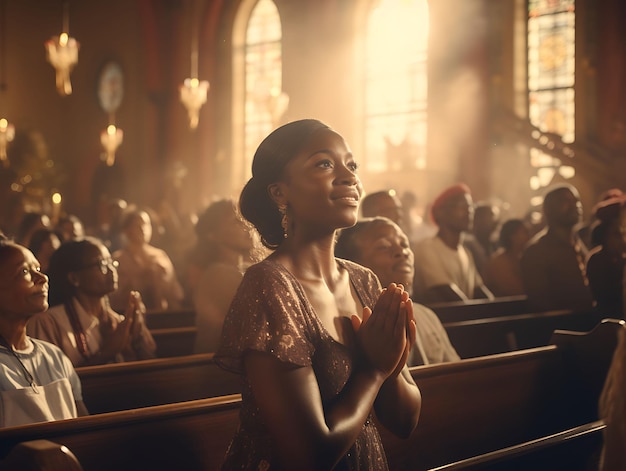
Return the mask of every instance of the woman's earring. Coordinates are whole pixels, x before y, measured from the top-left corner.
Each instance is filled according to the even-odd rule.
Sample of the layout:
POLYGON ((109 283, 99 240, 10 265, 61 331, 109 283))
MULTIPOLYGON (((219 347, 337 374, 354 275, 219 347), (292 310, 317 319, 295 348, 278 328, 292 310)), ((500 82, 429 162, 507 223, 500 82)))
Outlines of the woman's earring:
POLYGON ((285 239, 288 238, 288 229, 289 223, 287 213, 287 206, 285 205, 280 205, 279 204, 278 209, 282 216, 281 222, 281 226, 283 230, 283 235, 285 239))

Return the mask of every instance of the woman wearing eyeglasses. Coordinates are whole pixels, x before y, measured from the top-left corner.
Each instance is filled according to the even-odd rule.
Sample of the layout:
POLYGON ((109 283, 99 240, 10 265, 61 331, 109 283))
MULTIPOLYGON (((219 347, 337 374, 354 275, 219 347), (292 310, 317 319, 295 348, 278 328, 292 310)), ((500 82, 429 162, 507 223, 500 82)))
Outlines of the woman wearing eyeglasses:
POLYGON ((48 311, 35 315, 28 324, 29 335, 58 345, 70 359, 75 367, 153 358, 155 357, 156 345, 144 322, 145 309, 140 294, 135 291, 130 293, 124 315, 120 315, 109 306, 108 295, 117 289, 117 262, 113 261, 108 250, 98 239, 88 237, 83 239, 64 243, 52 254, 48 271, 50 282, 49 302, 51 307, 48 311))

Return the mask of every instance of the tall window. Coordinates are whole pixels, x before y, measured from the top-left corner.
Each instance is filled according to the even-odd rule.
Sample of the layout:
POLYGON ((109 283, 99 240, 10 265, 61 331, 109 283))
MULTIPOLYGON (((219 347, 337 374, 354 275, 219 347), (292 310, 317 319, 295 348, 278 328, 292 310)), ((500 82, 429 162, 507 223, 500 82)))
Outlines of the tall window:
MULTIPOLYGON (((574 101, 575 69, 575 0, 528 0, 528 70, 529 114, 530 122, 542 131, 559 135, 565 143, 572 143, 575 139, 575 105, 574 101)), ((548 155, 536 149, 531 149, 531 166, 536 169, 536 175, 531 178, 531 188, 537 190, 550 184, 557 172, 564 178, 571 178, 574 174, 574 168, 564 164, 557 158, 548 155)))
POLYGON ((370 14, 368 20, 366 44, 365 166, 368 171, 375 172, 413 168, 424 168, 426 163, 427 109, 427 54, 429 17, 427 0, 380 0, 370 14))
POLYGON ((260 142, 274 128, 277 109, 281 106, 280 102, 285 96, 281 94, 282 86, 282 75, 281 22, 277 8, 272 0, 259 0, 253 9, 247 26, 245 40, 245 110, 244 125, 245 129, 244 166, 250 172, 253 155, 260 142))

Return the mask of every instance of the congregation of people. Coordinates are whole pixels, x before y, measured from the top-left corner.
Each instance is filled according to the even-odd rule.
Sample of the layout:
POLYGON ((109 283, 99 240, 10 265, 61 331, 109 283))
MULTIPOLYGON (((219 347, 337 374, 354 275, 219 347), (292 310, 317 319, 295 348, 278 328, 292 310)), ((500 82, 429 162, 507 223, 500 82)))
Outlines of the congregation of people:
POLYGON ((157 212, 115 197, 106 202, 106 219, 89 226, 74 214, 53 215, 40 211, 23 211, 20 220, 0 220, 0 367, 1 427, 88 415, 75 368, 157 358, 157 344, 145 320, 153 312, 192 308, 197 329, 193 353, 214 353, 221 367, 244 376, 242 425, 229 451, 226 462, 238 467, 245 460, 290 462, 327 458, 324 467, 361 460, 385 461, 376 432, 361 425, 370 423, 372 407, 392 431, 404 437, 414 429, 422 402, 406 368, 461 360, 433 306, 444 303, 523 296, 534 311, 566 309, 599 313, 603 317, 622 318, 626 214, 626 195, 615 189, 606 192, 584 221, 578 189, 566 183, 549 187, 544 195, 541 227, 531 226, 524 216, 510 217, 501 205, 490 201, 474 202, 471 187, 459 182, 444 189, 421 211, 411 190, 399 195, 393 188, 368 193, 362 189, 343 138, 318 120, 303 120, 276 130, 257 151, 253 176, 239 198, 218 197, 192 218, 191 231, 167 238, 157 212), (323 189, 325 178, 342 179, 329 201, 342 203, 323 209, 324 199, 304 182, 309 177, 323 189), (403 332, 385 330, 384 314, 394 317, 403 332), (319 158, 315 167, 300 158, 303 149, 319 158), (285 443, 269 453, 268 435, 285 443), (296 416, 301 430, 279 424, 296 416), (260 418, 268 415, 280 418, 276 423, 260 418))

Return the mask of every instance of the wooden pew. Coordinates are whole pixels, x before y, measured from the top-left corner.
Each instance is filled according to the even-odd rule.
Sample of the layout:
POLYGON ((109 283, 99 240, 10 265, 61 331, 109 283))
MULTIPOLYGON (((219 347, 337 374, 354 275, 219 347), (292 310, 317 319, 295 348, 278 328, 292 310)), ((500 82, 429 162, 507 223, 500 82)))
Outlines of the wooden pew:
POLYGON ((526 296, 513 296, 509 297, 501 297, 494 300, 478 299, 473 300, 426 304, 437 314, 442 323, 463 321, 467 320, 492 317, 497 317, 505 315, 523 314, 533 312, 529 307, 526 296))
POLYGON ((196 314, 194 308, 183 308, 179 309, 157 310, 150 310, 146 312, 145 317, 146 326, 150 329, 161 329, 183 327, 191 327, 195 326, 195 322, 196 314))
MULTIPOLYGON (((90 416, 55 422, 0 429, 0 458, 4 459, 14 447, 20 443, 43 439, 65 446, 75 455, 85 471, 100 471, 177 470, 194 471, 219 469, 229 443, 238 425, 238 415, 241 396, 235 395, 200 400, 90 416)), ((44 469, 46 471, 67 471, 62 467, 44 469)))
POLYGON ((597 407, 599 396, 617 341, 618 331, 625 328, 624 321, 606 320, 588 334, 556 331, 549 346, 439 365, 416 367, 411 372, 422 393, 422 410, 418 427, 408 441, 400 440, 381 428, 391 470, 424 470, 538 439, 598 420, 597 407))
POLYGON ((187 356, 76 368, 81 381, 84 401, 91 414, 124 410, 232 394, 241 392, 241 384, 239 376, 219 368, 213 361, 213 354, 199 354, 187 356))
POLYGON ((593 312, 585 312, 566 310, 507 315, 443 323, 452 344, 462 358, 470 358, 547 345, 554 331, 558 329, 564 329, 576 331, 588 331, 593 329, 601 320, 600 316, 593 312))
MULTIPOLYGON (((409 439, 402 441, 380 428, 391 470, 426 470, 518 446, 527 447, 534 441, 545 441, 554 435, 571 436, 568 430, 597 421, 597 400, 617 339, 618 330, 625 328, 624 321, 606 321, 587 335, 556 332, 550 346, 451 363, 411 368, 411 373, 422 391, 423 405, 418 427, 409 439)), ((4 459, 14 446, 22 442, 43 439, 67 446, 76 456, 86 471, 149 469, 153 470, 184 469, 189 471, 218 469, 228 443, 238 424, 239 396, 228 396, 104 414, 52 423, 36 424, 0 430, 0 459, 4 459)), ((597 452, 598 441, 586 451, 585 458, 597 452)))
POLYGON ((181 327, 154 329, 149 329, 157 345, 157 357, 162 358, 166 358, 178 356, 190 355, 194 353, 195 340, 197 333, 197 328, 194 326, 190 327, 181 327))

